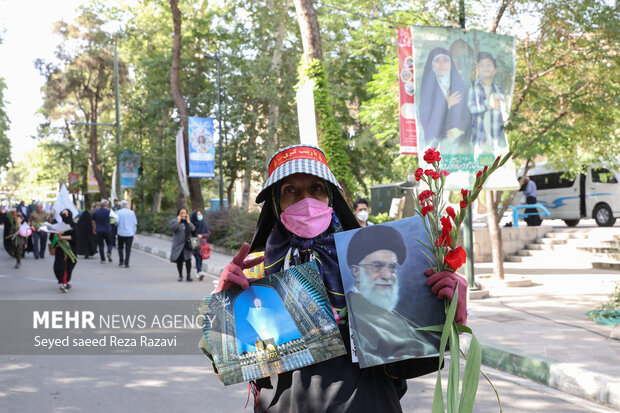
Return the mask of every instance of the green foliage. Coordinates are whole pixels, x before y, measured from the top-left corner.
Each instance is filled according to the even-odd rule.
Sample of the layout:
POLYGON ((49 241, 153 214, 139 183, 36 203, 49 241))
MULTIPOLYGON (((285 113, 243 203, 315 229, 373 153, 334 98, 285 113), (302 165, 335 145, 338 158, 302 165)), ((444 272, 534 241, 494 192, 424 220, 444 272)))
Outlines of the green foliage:
POLYGON ((11 161, 11 144, 7 134, 10 125, 10 121, 6 112, 5 105, 6 103, 4 99, 4 91, 6 88, 6 84, 3 78, 0 78, 0 169, 3 169, 7 167, 11 161))
POLYGON ((239 208, 229 208, 218 211, 206 212, 205 217, 207 223, 211 229, 211 234, 209 237, 209 242, 226 248, 238 250, 244 242, 251 242, 258 219, 258 213, 245 211, 239 208))
POLYGON ((138 223, 138 232, 154 233, 161 234, 166 234, 170 235, 170 221, 176 217, 176 210, 169 210, 165 212, 155 213, 141 209, 143 210, 136 211, 136 216, 138 223))
POLYGON ((348 153, 348 146, 346 140, 342 137, 342 132, 333 114, 332 104, 329 92, 329 86, 322 63, 317 59, 310 59, 302 58, 300 62, 299 71, 299 77, 300 85, 310 80, 314 81, 314 98, 315 108, 319 122, 317 126, 317 132, 319 140, 319 145, 324 151, 331 169, 335 176, 340 181, 345 182, 349 189, 354 187, 353 177, 350 167, 350 159, 348 153))
POLYGON ((385 213, 380 213, 376 215, 371 215, 368 217, 368 221, 372 222, 374 224, 379 224, 396 220, 396 218, 391 218, 388 213, 384 212, 385 213))

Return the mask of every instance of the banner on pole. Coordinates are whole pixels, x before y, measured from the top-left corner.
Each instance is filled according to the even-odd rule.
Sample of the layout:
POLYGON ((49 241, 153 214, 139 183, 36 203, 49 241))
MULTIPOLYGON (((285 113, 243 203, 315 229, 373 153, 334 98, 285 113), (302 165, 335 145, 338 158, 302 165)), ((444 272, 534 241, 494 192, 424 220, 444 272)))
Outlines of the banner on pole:
POLYGON ((80 177, 78 173, 69 173, 68 176, 68 189, 71 194, 78 194, 80 190, 80 177))
POLYGON ((118 178, 117 171, 117 165, 115 165, 113 169, 113 171, 111 183, 110 198, 109 200, 112 202, 119 199, 117 193, 117 176, 118 178))
MULTIPOLYGON (((508 119, 512 98, 516 62, 514 37, 471 30, 466 32, 459 28, 419 27, 411 28, 411 38, 413 47, 415 108, 420 164, 424 164, 422 157, 427 148, 437 148, 441 153, 443 167, 450 172, 445 188, 456 190, 473 183, 476 173, 486 165, 492 164, 496 157, 507 153, 509 149, 503 125, 508 119)), ((513 161, 509 161, 491 177, 485 186, 486 189, 505 189, 518 188, 513 161)))
POLYGON ((189 191, 188 187, 185 163, 185 152, 183 138, 183 128, 182 126, 176 136, 176 154, 177 168, 180 184, 185 196, 189 196, 189 191))
POLYGON ((120 184, 121 190, 127 188, 135 188, 138 176, 139 168, 139 164, 137 156, 129 150, 123 150, 120 155, 120 170, 121 180, 120 184))
POLYGON ((300 143, 312 145, 318 147, 318 141, 316 123, 316 118, 313 91, 315 84, 313 80, 307 80, 302 86, 298 88, 296 95, 299 131, 300 135, 300 143))
POLYGON ((409 27, 398 27, 398 34, 399 81, 400 107, 400 153, 415 155, 418 153, 417 142, 415 112, 414 89, 414 64, 411 37, 411 32, 409 27))
POLYGON ((214 130, 214 120, 210 118, 194 117, 188 117, 189 177, 206 178, 214 177, 215 159, 214 130))

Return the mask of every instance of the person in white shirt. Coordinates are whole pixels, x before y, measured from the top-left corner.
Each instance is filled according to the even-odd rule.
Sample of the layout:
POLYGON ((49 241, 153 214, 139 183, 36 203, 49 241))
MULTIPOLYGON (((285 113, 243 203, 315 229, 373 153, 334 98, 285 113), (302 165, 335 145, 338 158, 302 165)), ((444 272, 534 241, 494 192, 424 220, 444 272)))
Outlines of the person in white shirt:
POLYGON ((120 208, 116 213, 117 217, 116 219, 118 242, 119 266, 129 267, 129 263, 131 250, 133 239, 137 229, 137 219, 135 213, 129 207, 129 202, 126 200, 122 200, 120 204, 120 208))
POLYGON ((361 227, 370 226, 374 224, 368 220, 369 212, 369 205, 367 199, 361 198, 353 202, 353 207, 355 216, 357 221, 361 227))

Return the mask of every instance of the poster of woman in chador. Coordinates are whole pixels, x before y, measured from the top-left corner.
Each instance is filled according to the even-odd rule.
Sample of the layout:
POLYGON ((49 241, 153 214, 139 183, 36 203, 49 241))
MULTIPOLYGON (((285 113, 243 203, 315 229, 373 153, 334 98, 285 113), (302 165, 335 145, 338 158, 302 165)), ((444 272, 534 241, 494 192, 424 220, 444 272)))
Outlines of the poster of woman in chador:
MULTIPOLYGON (((424 27, 413 27, 411 31, 415 74, 416 122, 418 129, 419 154, 421 158, 427 148, 436 148, 442 153, 442 166, 451 173, 446 184, 447 189, 462 188, 465 182, 473 182, 476 172, 486 165, 492 164, 496 157, 508 153, 508 144, 504 129, 505 123, 508 119, 512 96, 515 68, 515 45, 513 37, 475 31, 466 31, 456 28, 424 27)), ((513 163, 509 162, 488 181, 487 189, 495 189, 517 187, 513 163)))

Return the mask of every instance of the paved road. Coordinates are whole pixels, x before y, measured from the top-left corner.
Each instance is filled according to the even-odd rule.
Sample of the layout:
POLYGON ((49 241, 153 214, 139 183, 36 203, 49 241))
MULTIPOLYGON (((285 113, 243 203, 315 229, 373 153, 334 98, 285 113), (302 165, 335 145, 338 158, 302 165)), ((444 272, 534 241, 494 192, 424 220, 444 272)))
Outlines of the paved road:
MULTIPOLYGON (((225 411, 231 413, 252 410, 244 407, 248 394, 246 385, 237 385, 224 388, 211 371, 209 362, 199 352, 194 356, 16 356, 0 355, 0 410, 10 412, 136 412, 201 411, 212 412, 225 411)), ((52 257, 34 261, 30 256, 24 260, 20 270, 15 270, 11 259, 1 250, 0 255, 0 299, 46 300, 159 299, 187 299, 198 298, 212 291, 214 277, 207 277, 204 282, 178 283, 175 264, 134 250, 130 269, 120 268, 114 263, 100 264, 98 259, 80 260, 75 271, 73 289, 65 295, 59 291, 52 272, 52 257)), ((505 412, 557 412, 612 411, 583 400, 563 394, 535 383, 491 370, 490 375, 500 394, 505 412)), ((427 377, 409 381, 410 389, 402 401, 404 412, 430 412, 434 383, 434 374, 427 377)), ((494 412, 499 410, 494 393, 489 385, 481 382, 475 412, 494 412)), ((6 339, 11 332, 2 331, 2 340, 6 339)))

